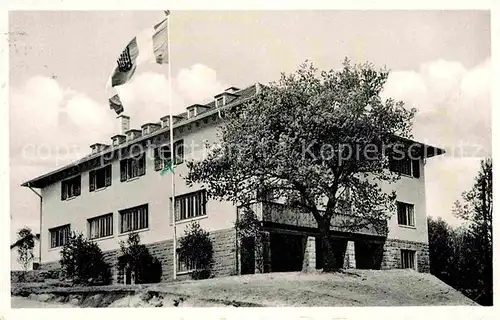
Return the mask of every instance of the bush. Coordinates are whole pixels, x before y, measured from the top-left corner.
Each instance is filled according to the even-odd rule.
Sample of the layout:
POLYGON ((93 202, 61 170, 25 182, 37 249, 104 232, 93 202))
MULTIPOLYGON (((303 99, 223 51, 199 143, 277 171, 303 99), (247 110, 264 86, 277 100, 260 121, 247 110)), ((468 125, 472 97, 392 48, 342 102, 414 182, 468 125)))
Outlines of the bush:
POLYGON ((209 236, 209 233, 201 228, 197 222, 193 222, 185 231, 185 235, 179 241, 179 246, 178 253, 180 262, 191 268, 188 269, 194 269, 191 275, 192 279, 198 280, 199 279, 206 279, 210 277, 213 260, 213 249, 212 242, 209 236))
POLYGON ((84 238, 83 234, 78 234, 74 232, 69 237, 67 242, 63 247, 61 251, 61 257, 60 262, 62 275, 66 278, 70 279, 75 283, 80 283, 88 285, 101 285, 108 284, 111 278, 110 269, 107 263, 105 263, 103 253, 97 244, 84 238))
POLYGON ((118 257, 118 266, 123 270, 127 268, 131 269, 135 275, 135 284, 152 283, 156 283, 161 281, 162 269, 160 261, 156 258, 152 256, 146 246, 140 244, 140 236, 136 233, 131 233, 126 242, 121 241, 120 244, 122 255, 118 257))

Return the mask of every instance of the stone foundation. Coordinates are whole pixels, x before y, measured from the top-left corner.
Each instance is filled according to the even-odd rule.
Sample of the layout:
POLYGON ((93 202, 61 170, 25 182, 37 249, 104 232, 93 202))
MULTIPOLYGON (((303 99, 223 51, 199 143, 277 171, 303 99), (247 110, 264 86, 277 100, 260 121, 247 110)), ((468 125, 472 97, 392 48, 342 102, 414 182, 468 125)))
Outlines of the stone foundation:
MULTIPOLYGON (((236 238, 234 229, 224 229, 210 232, 210 236, 213 246, 213 260, 212 275, 217 277, 237 274, 236 265, 236 238)), ((173 240, 166 240, 160 242, 145 244, 151 255, 159 260, 162 266, 162 273, 161 282, 173 279, 173 240)), ((110 265, 112 274, 112 283, 122 283, 124 278, 123 270, 119 270, 117 265, 120 252, 119 248, 115 250, 104 252, 104 261, 110 265)), ((41 270, 52 270, 60 268, 59 261, 42 264, 41 270)), ((178 277, 186 277, 183 274, 178 277)))
POLYGON ((417 271, 426 273, 430 272, 429 261, 429 247, 427 243, 423 243, 403 240, 393 239, 387 239, 384 244, 382 264, 381 269, 397 269, 401 268, 401 250, 412 250, 416 252, 416 257, 417 271))

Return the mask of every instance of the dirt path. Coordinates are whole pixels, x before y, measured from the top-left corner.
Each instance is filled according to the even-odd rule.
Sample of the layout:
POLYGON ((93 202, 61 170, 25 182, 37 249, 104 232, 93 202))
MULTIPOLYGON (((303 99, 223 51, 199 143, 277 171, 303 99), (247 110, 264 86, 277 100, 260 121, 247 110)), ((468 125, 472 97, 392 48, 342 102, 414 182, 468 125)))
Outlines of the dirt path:
POLYGON ((52 303, 41 302, 22 297, 12 296, 11 299, 11 308, 65 308, 69 308, 74 307, 74 306, 67 304, 52 303))

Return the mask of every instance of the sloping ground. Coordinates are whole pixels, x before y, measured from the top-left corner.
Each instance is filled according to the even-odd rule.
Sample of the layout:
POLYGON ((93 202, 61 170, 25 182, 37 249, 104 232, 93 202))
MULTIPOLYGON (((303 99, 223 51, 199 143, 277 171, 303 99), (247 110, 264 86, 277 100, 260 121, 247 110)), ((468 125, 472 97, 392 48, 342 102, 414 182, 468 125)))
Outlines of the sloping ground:
POLYGON ((42 296, 45 301, 68 302, 75 306, 88 307, 107 306, 111 307, 192 306, 413 306, 436 305, 477 305, 455 290, 431 275, 404 270, 349 270, 342 273, 329 274, 317 273, 277 273, 216 278, 200 281, 188 281, 156 284, 144 286, 116 286, 85 288, 37 288, 32 285, 22 295, 26 296, 28 291, 36 294, 31 295, 32 300, 42 296))

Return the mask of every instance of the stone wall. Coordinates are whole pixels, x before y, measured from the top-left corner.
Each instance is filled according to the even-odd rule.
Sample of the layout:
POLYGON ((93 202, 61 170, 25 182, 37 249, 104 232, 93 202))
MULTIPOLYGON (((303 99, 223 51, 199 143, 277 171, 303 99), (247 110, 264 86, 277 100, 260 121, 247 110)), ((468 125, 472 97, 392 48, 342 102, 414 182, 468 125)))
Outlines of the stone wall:
POLYGON ((414 250, 416 253, 417 264, 417 268, 419 272, 430 272, 429 261, 429 247, 427 243, 423 243, 403 240, 391 239, 387 239, 384 245, 382 265, 382 269, 394 269, 401 268, 401 250, 414 250))
MULTIPOLYGON (((212 269, 212 273, 215 277, 233 275, 237 273, 236 266, 236 238, 234 229, 224 229, 210 232, 210 236, 213 246, 213 255, 214 263, 212 269)), ((146 245, 151 255, 159 260, 162 266, 162 274, 161 281, 164 282, 173 279, 173 240, 168 240, 159 242, 147 244, 146 245)), ((110 265, 112 273, 112 283, 122 283, 124 278, 123 270, 119 270, 117 263, 120 250, 104 251, 104 261, 110 265)), ((41 270, 52 270, 60 268, 59 261, 42 264, 41 270)))

